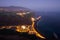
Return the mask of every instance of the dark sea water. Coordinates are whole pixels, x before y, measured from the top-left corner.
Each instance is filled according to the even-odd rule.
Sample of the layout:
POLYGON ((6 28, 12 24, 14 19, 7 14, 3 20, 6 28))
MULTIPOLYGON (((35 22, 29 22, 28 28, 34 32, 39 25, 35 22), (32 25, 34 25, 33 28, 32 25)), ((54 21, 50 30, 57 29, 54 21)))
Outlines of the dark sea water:
POLYGON ((53 35, 55 32, 57 36, 60 37, 60 12, 36 12, 36 16, 42 16, 40 21, 37 23, 37 29, 39 32, 43 32, 41 33, 43 34, 50 37, 52 35, 53 35))

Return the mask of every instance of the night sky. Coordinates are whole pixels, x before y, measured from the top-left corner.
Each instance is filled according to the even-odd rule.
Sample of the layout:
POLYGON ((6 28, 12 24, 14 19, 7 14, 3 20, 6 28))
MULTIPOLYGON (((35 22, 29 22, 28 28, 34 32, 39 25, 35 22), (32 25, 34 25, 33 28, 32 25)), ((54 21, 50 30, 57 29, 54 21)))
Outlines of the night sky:
POLYGON ((35 10, 36 9, 37 10, 41 9, 41 11, 47 11, 45 10, 50 11, 59 11, 60 9, 60 0, 0 0, 0 6, 19 6, 29 8, 35 10))

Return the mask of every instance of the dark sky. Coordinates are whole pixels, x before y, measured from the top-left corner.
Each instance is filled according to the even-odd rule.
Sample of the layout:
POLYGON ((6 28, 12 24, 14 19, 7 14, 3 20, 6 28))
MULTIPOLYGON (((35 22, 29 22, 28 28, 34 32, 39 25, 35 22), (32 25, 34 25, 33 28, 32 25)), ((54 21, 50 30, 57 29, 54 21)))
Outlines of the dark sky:
POLYGON ((0 0, 0 6, 19 6, 28 8, 32 9, 36 9, 37 10, 41 9, 41 11, 47 11, 45 10, 49 11, 53 10, 52 11, 54 10, 55 11, 59 11, 60 9, 60 0, 0 0))

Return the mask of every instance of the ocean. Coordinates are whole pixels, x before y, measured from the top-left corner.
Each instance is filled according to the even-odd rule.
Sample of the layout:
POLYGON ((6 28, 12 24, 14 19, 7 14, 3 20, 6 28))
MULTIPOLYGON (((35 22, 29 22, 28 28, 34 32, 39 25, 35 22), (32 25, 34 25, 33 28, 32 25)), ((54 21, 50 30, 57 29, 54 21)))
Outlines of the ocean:
POLYGON ((36 12, 36 16, 41 16, 41 19, 38 21, 37 26, 38 27, 36 27, 38 31, 45 35, 47 37, 51 37, 52 34, 53 36, 55 32, 57 36, 60 37, 60 12, 36 12))

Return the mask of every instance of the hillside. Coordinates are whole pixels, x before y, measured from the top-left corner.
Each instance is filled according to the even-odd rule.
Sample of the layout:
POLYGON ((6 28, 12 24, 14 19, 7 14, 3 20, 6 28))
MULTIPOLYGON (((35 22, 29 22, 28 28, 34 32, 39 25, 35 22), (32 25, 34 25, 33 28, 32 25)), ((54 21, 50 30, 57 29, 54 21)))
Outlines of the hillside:
POLYGON ((0 11, 4 11, 13 12, 25 11, 29 11, 28 10, 30 11, 30 9, 22 7, 10 6, 8 7, 0 7, 0 11))
POLYGON ((31 17, 35 16, 34 15, 34 14, 30 9, 22 7, 16 7, 13 6, 9 7, 0 7, 0 26, 3 25, 13 25, 26 24, 31 24, 31 17), (25 17, 23 17, 19 15, 17 15, 17 13, 21 14, 19 13, 23 14, 21 13, 28 13, 26 12, 31 12, 29 14, 23 15, 25 17), (23 22, 24 22, 24 23, 23 24, 23 22))

